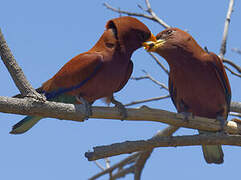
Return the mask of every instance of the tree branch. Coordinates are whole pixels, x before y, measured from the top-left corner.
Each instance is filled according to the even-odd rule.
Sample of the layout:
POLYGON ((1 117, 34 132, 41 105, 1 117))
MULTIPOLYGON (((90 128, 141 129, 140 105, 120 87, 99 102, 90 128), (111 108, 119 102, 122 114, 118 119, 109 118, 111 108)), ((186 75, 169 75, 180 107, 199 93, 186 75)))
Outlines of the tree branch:
POLYGON ((224 65, 225 68, 232 74, 236 76, 241 77, 241 74, 235 72, 231 70, 231 69, 224 65))
MULTIPOLYGON (((152 148, 151 150, 140 152, 138 153, 140 154, 136 162, 135 167, 135 174, 134 179, 136 180, 140 180, 141 176, 141 174, 145 165, 146 162, 150 156, 153 150, 152 148)), ((153 139, 165 136, 170 136, 179 129, 179 127, 171 126, 168 127, 164 129, 165 130, 160 131, 155 135, 150 139, 153 139)))
POLYGON ((220 58, 223 59, 224 55, 226 52, 227 37, 228 33, 229 26, 231 18, 231 14, 233 10, 234 0, 230 0, 228 9, 225 22, 223 35, 223 39, 221 44, 220 53, 220 58))
POLYGON ((236 112, 241 113, 241 102, 231 102, 230 109, 231 112, 236 112))
POLYGON ((169 91, 168 87, 164 84, 160 82, 155 79, 148 73, 144 70, 142 70, 146 75, 145 76, 137 77, 131 77, 132 80, 138 80, 147 79, 151 80, 151 81, 159 86, 164 89, 168 91, 169 93, 169 91))
POLYGON ((236 116, 241 118, 241 113, 231 112, 230 111, 229 115, 236 116))
POLYGON ((130 173, 134 173, 135 167, 134 166, 130 166, 130 167, 123 169, 121 169, 115 174, 110 178, 110 180, 114 180, 122 177, 126 177, 124 176, 130 173))
POLYGON ((230 60, 224 58, 223 61, 225 63, 230 65, 236 69, 240 74, 241 72, 241 67, 237 65, 230 60))
POLYGON ((158 59, 153 53, 149 52, 148 51, 149 54, 155 61, 163 70, 167 75, 169 75, 169 71, 167 69, 158 59))
POLYGON ((98 161, 94 161, 94 162, 96 165, 98 167, 102 170, 104 171, 105 169, 98 161))
POLYGON ((22 70, 18 65, 11 51, 8 46, 0 28, 0 55, 11 76, 15 84, 23 96, 30 97, 34 98, 38 100, 45 101, 45 98, 35 91, 35 90, 27 80, 22 70))
MULTIPOLYGON (((108 169, 107 169, 104 171, 97 174, 89 179, 89 180, 93 180, 105 174, 112 172, 116 169, 121 169, 125 166, 136 161, 136 163, 132 166, 135 166, 135 180, 139 178, 144 167, 145 163, 151 154, 152 152, 152 150, 148 151, 145 151, 136 153, 129 156, 121 161, 115 165, 114 165, 108 169)), ((159 132, 152 138, 155 138, 161 136, 170 136, 179 128, 177 127, 170 126, 159 132)), ((134 173, 132 172, 125 171, 123 172, 130 173, 134 173)), ((121 172, 122 174, 124 173, 122 172, 121 172)), ((117 175, 118 171, 116 174, 117 175)))
MULTIPOLYGON (((0 112, 17 114, 38 116, 47 117, 77 121, 82 122, 84 117, 85 117, 85 113, 83 105, 63 104, 65 103, 47 102, 49 101, 44 102, 36 101, 30 98, 21 99, 17 98, 0 97, 0 112)), ((220 130, 220 123, 213 119, 198 117, 190 118, 189 122, 183 121, 183 115, 170 112, 162 110, 149 108, 147 106, 143 106, 140 108, 127 108, 127 116, 126 120, 135 121, 150 121, 167 123, 171 125, 197 129, 201 130, 212 131, 216 131, 220 130)), ((93 114, 90 118, 117 120, 115 119, 121 120, 122 118, 117 108, 103 107, 92 107, 93 114)), ((241 132, 241 128, 238 124, 229 121, 225 129, 228 133, 233 134, 237 134, 241 132)), ((241 103, 233 102, 231 105, 231 110, 235 112, 241 112, 241 103)))
MULTIPOLYGON (((142 13, 136 13, 125 11, 118 9, 115 8, 106 3, 103 3, 104 6, 108 9, 114 12, 116 12, 120 14, 125 14, 131 16, 142 17, 153 21, 158 23, 165 28, 171 27, 168 24, 161 19, 154 13, 150 7, 148 7, 147 11, 146 9, 145 11, 151 15, 147 15, 142 13)), ((146 0, 146 4, 149 3, 148 0, 146 0)), ((142 9, 144 10, 143 8, 142 9)))
POLYGON ((168 98, 170 97, 170 95, 166 95, 164 96, 156 97, 142 100, 134 101, 133 101, 129 103, 125 104, 125 106, 129 106, 133 105, 140 104, 147 102, 156 101, 168 98))
POLYGON ((107 157, 109 157, 117 155, 130 153, 138 151, 143 151, 152 149, 158 147, 168 147, 187 146, 206 145, 215 145, 219 144, 226 145, 241 146, 241 136, 239 135, 227 135, 223 133, 215 133, 217 134, 209 135, 191 135, 185 136, 165 137, 161 137, 153 139, 134 141, 129 141, 103 146, 99 146, 92 148, 95 150, 92 152, 86 152, 85 155, 88 159, 90 161, 107 157))
POLYGON ((119 168, 119 169, 123 167, 125 165, 133 162, 133 160, 134 160, 138 157, 138 153, 136 153, 128 157, 116 164, 107 169, 106 169, 103 171, 97 174, 90 178, 88 179, 90 180, 94 180, 101 176, 106 174, 109 173, 113 172, 114 170, 119 168))

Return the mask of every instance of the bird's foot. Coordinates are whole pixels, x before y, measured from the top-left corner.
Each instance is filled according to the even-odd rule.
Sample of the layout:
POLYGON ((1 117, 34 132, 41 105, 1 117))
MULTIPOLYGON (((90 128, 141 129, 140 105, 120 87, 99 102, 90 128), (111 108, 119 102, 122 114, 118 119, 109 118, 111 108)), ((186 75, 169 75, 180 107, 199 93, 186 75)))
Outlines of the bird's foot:
POLYGON ((91 104, 82 97, 80 96, 76 96, 76 100, 82 104, 83 104, 84 108, 85 116, 84 120, 87 120, 92 114, 91 104))
POLYGON ((219 116, 219 115, 215 118, 217 119, 215 120, 220 122, 220 126, 221 126, 220 132, 226 134, 224 128, 227 122, 225 118, 223 116, 219 116))
POLYGON ((194 116, 193 115, 191 112, 181 112, 177 114, 181 114, 185 123, 186 121, 188 123, 189 122, 189 118, 194 116))
POLYGON ((121 120, 124 120, 127 116, 127 111, 124 105, 120 102, 114 99, 114 97, 111 98, 111 103, 113 103, 120 113, 121 117, 121 120))

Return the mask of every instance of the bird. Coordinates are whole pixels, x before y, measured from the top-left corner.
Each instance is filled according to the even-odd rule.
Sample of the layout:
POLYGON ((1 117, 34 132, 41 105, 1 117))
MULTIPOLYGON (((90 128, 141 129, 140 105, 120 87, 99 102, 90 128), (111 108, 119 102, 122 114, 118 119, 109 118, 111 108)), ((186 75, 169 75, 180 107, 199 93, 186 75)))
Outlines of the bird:
MULTIPOLYGON (((147 26, 137 19, 129 16, 124 16, 111 19, 106 23, 105 29, 101 37, 91 49, 74 57, 69 61, 50 79, 43 83, 41 87, 36 90, 45 96, 48 101, 61 102, 75 104, 83 104, 88 118, 91 114, 91 104, 96 100, 102 98, 106 98, 106 102, 111 102, 118 107, 118 110, 122 113, 123 117, 126 117, 126 111, 123 105, 114 98, 113 94, 121 90, 129 80, 133 70, 133 63, 131 59, 133 52, 142 46, 142 43, 148 40, 155 41, 155 37, 151 32, 147 26)), ((11 134, 20 134, 24 133, 34 126, 42 117, 28 116, 13 126, 12 129, 11 134)), ((14 97, 20 98, 21 94, 14 97)))
MULTIPOLYGON (((223 128, 229 112, 231 97, 231 87, 221 59, 217 55, 202 48, 189 33, 177 28, 172 27, 164 30, 156 35, 156 41, 151 41, 143 43, 144 48, 148 51, 157 53, 167 61, 170 70, 169 77, 169 91, 172 101, 178 112, 183 114, 186 120, 191 115, 217 119, 221 125, 220 132, 224 133, 223 128)), ((221 145, 202 145, 202 149, 206 163, 222 164, 224 156, 221 145)), ((213 132, 207 132, 199 131, 200 134, 208 134, 213 132)))

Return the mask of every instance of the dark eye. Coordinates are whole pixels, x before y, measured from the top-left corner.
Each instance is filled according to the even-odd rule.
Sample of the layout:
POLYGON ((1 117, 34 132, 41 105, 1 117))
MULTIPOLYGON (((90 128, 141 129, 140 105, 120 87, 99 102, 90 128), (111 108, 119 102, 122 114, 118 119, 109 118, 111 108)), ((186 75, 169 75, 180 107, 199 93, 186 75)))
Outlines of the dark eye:
POLYGON ((105 43, 108 48, 113 48, 114 46, 114 44, 112 43, 107 43, 109 42, 105 43))
POLYGON ((170 30, 167 30, 166 33, 168 35, 169 35, 174 31, 170 30))

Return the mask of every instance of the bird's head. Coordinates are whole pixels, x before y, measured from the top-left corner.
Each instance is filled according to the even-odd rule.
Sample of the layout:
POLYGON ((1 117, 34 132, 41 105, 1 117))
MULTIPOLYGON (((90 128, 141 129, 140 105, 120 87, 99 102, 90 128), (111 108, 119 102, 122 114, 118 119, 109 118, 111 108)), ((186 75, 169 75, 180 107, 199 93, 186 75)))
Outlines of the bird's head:
MULTIPOLYGON (((151 41, 155 42, 156 38, 155 37, 147 27, 146 25, 145 25, 137 19, 132 17, 127 16, 123 16, 123 17, 116 18, 108 21, 106 25, 106 31, 110 33, 113 40, 113 41, 118 42, 119 45, 121 49, 121 51, 127 52, 131 54, 132 52, 141 47, 143 42, 147 41, 151 41)), ((110 42, 107 46, 111 46, 110 42)))
POLYGON ((190 53, 194 54, 196 50, 197 51, 203 51, 202 49, 192 37, 190 34, 177 28, 167 28, 167 29, 161 32, 156 35, 156 41, 148 41, 143 43, 144 48, 149 52, 155 52, 164 57, 164 58, 168 56, 176 56, 185 55, 186 53, 190 53))

